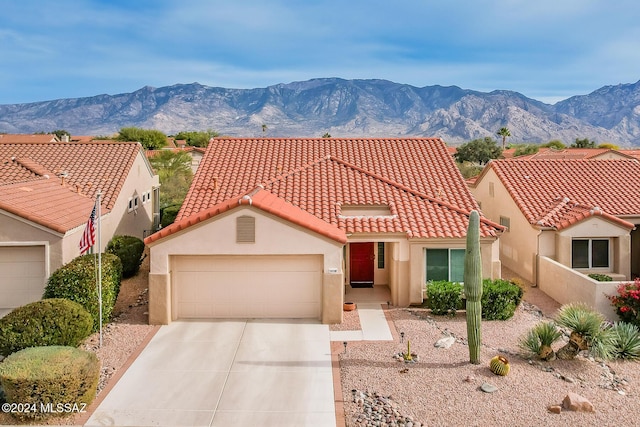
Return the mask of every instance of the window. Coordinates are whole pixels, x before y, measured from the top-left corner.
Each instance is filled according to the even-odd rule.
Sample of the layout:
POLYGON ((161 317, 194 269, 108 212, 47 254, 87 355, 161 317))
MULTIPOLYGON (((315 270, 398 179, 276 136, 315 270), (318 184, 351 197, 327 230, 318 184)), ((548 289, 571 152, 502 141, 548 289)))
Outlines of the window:
POLYGON ((609 239, 574 239, 572 242, 572 268, 609 268, 609 239))
POLYGON ((502 216, 500 216, 499 221, 500 225, 504 226, 505 227, 505 231, 510 231, 510 218, 502 216))
POLYGON ((137 209, 139 204, 139 200, 138 196, 134 196, 128 200, 128 213, 137 209))
POLYGON ((255 218, 250 216, 241 216, 236 219, 236 243, 255 243, 255 218))
POLYGON ((385 246, 384 242, 378 242, 377 246, 378 248, 378 257, 377 259, 378 269, 384 269, 385 267, 385 246))
POLYGON ((443 280, 455 282, 463 282, 464 267, 465 249, 426 249, 426 281, 436 281, 443 280))

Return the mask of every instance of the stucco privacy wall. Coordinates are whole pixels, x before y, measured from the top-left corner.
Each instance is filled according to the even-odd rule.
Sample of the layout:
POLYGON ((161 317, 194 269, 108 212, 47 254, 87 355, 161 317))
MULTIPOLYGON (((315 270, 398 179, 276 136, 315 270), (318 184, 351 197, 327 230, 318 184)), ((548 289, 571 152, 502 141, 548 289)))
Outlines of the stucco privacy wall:
POLYGON ((573 302, 582 302, 592 307, 604 315, 609 321, 618 321, 619 319, 606 295, 615 295, 618 286, 621 282, 598 282, 590 278, 547 257, 540 257, 539 262, 539 286, 542 291, 561 304, 565 304, 573 302))
POLYGON ((154 324, 168 324, 173 320, 172 309, 171 257, 182 255, 292 255, 299 254, 323 256, 324 269, 322 284, 322 323, 338 323, 342 322, 343 280, 342 259, 343 245, 306 229, 292 224, 259 209, 244 205, 237 208, 173 234, 150 244, 151 268, 149 280, 149 323, 154 324), (255 217, 255 243, 236 243, 236 218, 247 215, 255 217))

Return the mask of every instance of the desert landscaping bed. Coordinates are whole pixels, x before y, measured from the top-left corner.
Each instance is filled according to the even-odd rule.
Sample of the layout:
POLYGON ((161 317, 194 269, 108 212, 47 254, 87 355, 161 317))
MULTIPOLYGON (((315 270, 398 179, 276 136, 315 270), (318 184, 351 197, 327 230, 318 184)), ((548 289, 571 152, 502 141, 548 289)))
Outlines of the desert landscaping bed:
POLYGON ((455 317, 433 316, 428 309, 393 309, 387 311, 398 334, 404 332, 404 342, 353 342, 339 355, 342 389, 347 426, 376 425, 367 423, 377 411, 391 413, 389 408, 363 393, 389 399, 399 416, 409 416, 404 425, 456 425, 475 426, 498 425, 510 426, 571 425, 637 425, 640 408, 639 390, 640 364, 636 362, 603 362, 581 356, 572 361, 539 362, 518 356, 518 338, 544 317, 536 307, 524 302, 517 310, 513 318, 506 321, 483 321, 482 326, 482 364, 470 365, 466 336, 465 313, 458 313, 455 317), (562 410, 560 414, 550 412, 547 407, 560 404, 570 391, 589 400, 596 411, 591 413, 562 410), (499 354, 505 355, 510 360, 511 372, 505 377, 494 375, 488 368, 490 359, 499 354), (394 355, 406 351, 407 340, 411 341, 411 352, 418 354, 418 362, 408 363, 394 359, 394 355), (446 335, 457 338, 450 348, 436 348, 434 344, 446 335), (480 389, 484 382, 495 386, 498 390, 488 394, 480 389))

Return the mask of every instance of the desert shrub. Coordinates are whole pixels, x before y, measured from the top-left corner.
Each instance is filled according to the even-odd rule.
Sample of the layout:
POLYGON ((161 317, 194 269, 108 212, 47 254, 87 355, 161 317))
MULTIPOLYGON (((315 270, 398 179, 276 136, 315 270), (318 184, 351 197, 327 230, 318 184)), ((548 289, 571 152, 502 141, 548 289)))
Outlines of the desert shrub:
POLYGON ((483 282, 483 290, 481 302, 482 308, 482 318, 488 320, 505 320, 511 318, 514 314, 517 307, 521 302, 523 294, 522 288, 506 280, 498 279, 494 280, 486 279, 483 282))
MULTIPOLYGON (((49 279, 45 288, 43 298, 65 298, 76 302, 83 306, 91 315, 93 319, 93 332, 98 331, 100 322, 96 280, 97 274, 97 258, 92 254, 78 257, 54 272, 49 279)), ((102 261, 102 322, 107 323, 110 319, 119 291, 122 274, 122 264, 116 255, 104 253, 101 257, 102 261)))
POLYGON ((554 322, 550 321, 540 322, 533 327, 524 335, 519 339, 519 347, 522 354, 526 357, 536 356, 544 360, 554 359, 555 355, 551 345, 561 338, 562 334, 554 322))
POLYGON ((427 284, 427 305, 432 310, 432 314, 437 315, 454 315, 458 309, 462 308, 462 293, 463 287, 460 283, 456 283, 447 281, 432 281, 427 284))
POLYGON ((613 356, 616 358, 636 360, 640 358, 640 330, 635 325, 623 322, 615 322, 611 328, 612 336, 613 356))
POLYGON ((161 213, 161 227, 165 227, 171 224, 175 221, 177 215, 182 205, 171 205, 164 208, 161 213))
POLYGON ((3 389, 7 403, 17 403, 35 410, 18 414, 14 413, 20 419, 44 419, 51 415, 51 412, 41 411, 42 406, 52 405, 54 409, 60 404, 76 404, 79 411, 92 402, 95 397, 100 373, 100 362, 95 354, 72 347, 62 346, 51 346, 47 347, 32 347, 21 350, 8 356, 0 365, 0 383, 3 389))
POLYGON ((16 308, 0 320, 0 354, 5 356, 28 347, 60 345, 76 347, 92 332, 93 320, 90 314, 78 303, 63 298, 52 298, 38 301, 16 308))
POLYGON ((588 274, 588 277, 600 282, 604 282, 613 281, 612 277, 609 276, 604 274, 590 273, 592 274, 588 274))
POLYGON ((607 296, 616 310, 616 312, 622 321, 640 327, 640 278, 636 278, 634 282, 620 284, 617 289, 617 295, 607 296))
POLYGON ((133 277, 138 271, 143 259, 142 255, 144 251, 144 242, 140 239, 134 236, 114 236, 107 245, 105 252, 118 256, 122 264, 122 274, 123 278, 133 277))

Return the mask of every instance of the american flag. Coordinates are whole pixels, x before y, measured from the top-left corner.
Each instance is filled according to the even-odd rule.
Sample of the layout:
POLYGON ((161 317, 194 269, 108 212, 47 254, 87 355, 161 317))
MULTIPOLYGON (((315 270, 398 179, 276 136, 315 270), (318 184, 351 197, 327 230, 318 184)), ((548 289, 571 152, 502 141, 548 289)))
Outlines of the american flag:
POLYGON ((97 203, 95 203, 93 209, 87 222, 83 233, 81 239, 79 243, 80 253, 82 255, 89 251, 89 250, 95 243, 95 231, 96 211, 97 203))

